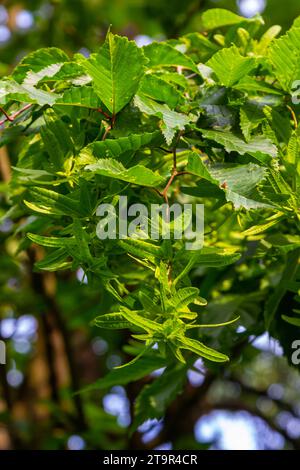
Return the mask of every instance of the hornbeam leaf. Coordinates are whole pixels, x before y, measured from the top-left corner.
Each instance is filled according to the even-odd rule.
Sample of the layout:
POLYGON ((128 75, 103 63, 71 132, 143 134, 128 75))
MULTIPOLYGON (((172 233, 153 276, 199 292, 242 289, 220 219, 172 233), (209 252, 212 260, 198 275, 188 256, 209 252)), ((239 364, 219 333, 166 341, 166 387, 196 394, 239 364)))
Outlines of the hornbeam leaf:
POLYGON ((195 152, 191 152, 188 154, 188 158, 187 171, 202 178, 215 184, 218 184, 217 180, 214 179, 210 172, 208 167, 203 161, 200 155, 195 152))
POLYGON ((37 73, 46 68, 55 65, 57 72, 61 65, 69 60, 68 56, 60 49, 53 47, 49 48, 43 48, 33 52, 24 57, 19 64, 14 70, 12 76, 18 83, 22 83, 26 77, 27 74, 32 72, 37 73))
POLYGON ((15 81, 11 79, 4 79, 0 81, 0 103, 5 104, 12 100, 19 102, 31 103, 35 103, 43 106, 47 104, 49 105, 53 105, 58 97, 57 94, 38 89, 30 85, 21 85, 15 81))
POLYGON ((99 54, 92 54, 89 59, 83 62, 82 65, 93 80, 93 84, 95 91, 110 112, 114 115, 120 111, 131 99, 138 89, 140 81, 144 73, 144 66, 146 62, 142 50, 138 48, 134 41, 129 41, 126 37, 122 37, 108 33, 105 43, 100 49, 99 54))
POLYGON ((65 123, 54 114, 53 110, 48 110, 47 114, 45 114, 46 125, 41 127, 40 131, 42 140, 45 146, 45 149, 49 156, 52 164, 55 170, 62 170, 64 163, 67 158, 73 154, 74 149, 74 145, 71 138, 67 127, 65 123))
POLYGON ((230 26, 251 21, 254 19, 249 19, 240 16, 228 10, 219 8, 211 8, 204 12, 201 19, 204 30, 210 30, 226 26, 230 26))
POLYGON ((195 63, 187 56, 170 45, 165 43, 154 42, 142 48, 145 55, 149 61, 147 65, 150 69, 154 69, 166 67, 180 67, 191 70, 198 74, 199 72, 197 67, 195 63))
POLYGON ((142 78, 138 92, 150 98, 164 103, 168 105, 172 109, 174 109, 180 101, 184 101, 182 95, 174 86, 158 76, 157 75, 147 74, 142 78))
POLYGON ((166 140, 167 144, 171 144, 177 130, 184 130, 185 126, 190 123, 191 119, 187 116, 181 113, 171 110, 166 104, 162 104, 155 101, 141 94, 136 96, 134 102, 136 106, 140 109, 140 111, 148 115, 156 116, 162 120, 161 128, 166 140))
POLYGON ((234 134, 228 131, 210 130, 201 130, 203 137, 216 142, 220 144, 224 147, 227 152, 236 152, 242 155, 248 154, 259 160, 266 156, 273 157, 277 157, 277 149, 275 145, 267 138, 263 136, 256 136, 249 140, 249 142, 245 142, 245 141, 234 134))
POLYGON ((117 179, 134 184, 139 185, 150 187, 155 187, 163 183, 164 179, 159 174, 155 173, 148 168, 141 165, 136 165, 128 169, 127 169, 119 162, 110 158, 102 158, 97 161, 97 163, 90 165, 88 165, 84 168, 96 174, 113 178, 117 179))
POLYGON ((101 105, 101 101, 91 86, 83 86, 79 87, 73 87, 65 91, 63 95, 56 100, 55 107, 59 106, 62 108, 71 106, 80 107, 97 110, 101 105))
POLYGON ((229 48, 222 49, 212 56, 210 60, 205 64, 213 70, 222 84, 228 87, 230 87, 236 83, 245 76, 256 66, 256 62, 254 58, 248 57, 243 57, 236 46, 233 46, 229 48))
POLYGON ((98 158, 104 158, 111 157, 115 158, 128 151, 134 152, 145 146, 158 146, 164 141, 160 131, 156 131, 151 133, 135 134, 130 135, 127 137, 122 137, 115 139, 107 139, 103 141, 94 142, 82 149, 78 158, 77 159, 77 163, 81 163, 95 162, 96 164, 98 158))
POLYGON ((283 89, 288 92, 292 92, 293 82, 300 79, 300 27, 293 27, 284 35, 272 42, 268 50, 269 59, 274 68, 276 78, 280 83, 283 89))
MULTIPOLYGON (((266 168, 254 164, 242 165, 238 165, 227 163, 223 165, 205 165, 200 156, 194 152, 190 152, 188 159, 187 171, 205 179, 211 183, 217 186, 216 191, 216 197, 218 197, 218 191, 222 188, 225 194, 226 200, 233 203, 234 207, 237 209, 244 207, 248 209, 267 208, 273 207, 257 199, 257 196, 254 192, 255 188, 265 179, 267 173, 266 168)), ((194 188, 193 194, 197 197, 197 188, 194 188)))

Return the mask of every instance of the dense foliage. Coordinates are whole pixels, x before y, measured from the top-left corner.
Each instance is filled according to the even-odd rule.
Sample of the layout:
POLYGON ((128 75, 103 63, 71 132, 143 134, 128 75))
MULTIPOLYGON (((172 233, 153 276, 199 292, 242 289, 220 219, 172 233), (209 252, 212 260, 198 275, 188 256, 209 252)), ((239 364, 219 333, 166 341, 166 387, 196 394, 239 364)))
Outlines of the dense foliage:
MULTIPOLYGON (((109 32, 102 47, 87 58, 80 54, 70 57, 56 47, 41 49, 26 56, 8 77, 0 81, 0 99, 3 130, 0 137, 1 145, 15 145, 17 158, 9 185, 3 185, 6 195, 4 220, 13 220, 13 227, 6 236, 18 241, 18 253, 35 265, 35 284, 55 310, 51 289, 39 281, 38 272, 76 271, 81 273, 83 284, 78 290, 93 289, 92 309, 76 313, 79 322, 91 323, 90 328, 114 330, 113 342, 124 349, 123 363, 86 388, 90 391, 142 381, 135 393, 133 431, 148 418, 161 418, 185 385, 187 372, 200 356, 211 373, 218 376, 252 357, 251 338, 266 331, 279 340, 289 362, 299 325, 299 192, 300 176, 297 83, 299 79, 300 21, 295 19, 293 27, 278 39, 281 27, 273 26, 261 35, 262 17, 246 19, 226 10, 212 8, 201 17, 206 34, 195 33, 140 48, 132 41, 109 32), (98 222, 97 208, 102 202, 117 205, 121 195, 128 197, 128 204, 201 203, 205 206, 204 248, 186 251, 185 241, 174 238, 174 222, 171 240, 121 239, 100 240, 95 232, 98 222), (162 374, 150 381, 147 377, 159 368, 165 368, 162 374)), ((71 319, 75 305, 65 305, 71 319)))

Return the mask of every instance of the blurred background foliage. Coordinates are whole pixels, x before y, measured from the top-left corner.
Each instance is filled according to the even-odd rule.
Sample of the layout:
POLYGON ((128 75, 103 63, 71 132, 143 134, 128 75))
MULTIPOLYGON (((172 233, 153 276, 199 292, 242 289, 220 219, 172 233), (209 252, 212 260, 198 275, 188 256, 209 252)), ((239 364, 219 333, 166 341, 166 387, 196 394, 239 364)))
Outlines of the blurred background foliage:
MULTIPOLYGON (((87 284, 82 272, 58 274, 34 272, 34 255, 16 254, 18 234, 14 234, 10 221, 6 219, 0 226, 0 337, 7 345, 7 365, 0 365, 0 449, 17 448, 54 449, 177 448, 196 449, 269 449, 300 448, 300 378, 297 370, 289 367, 279 344, 258 326, 251 337, 244 328, 224 330, 219 341, 230 344, 236 340, 235 355, 223 374, 207 371, 201 360, 188 372, 188 383, 183 393, 170 408, 163 422, 151 421, 144 423, 133 436, 129 436, 132 404, 142 384, 119 386, 107 390, 77 395, 73 392, 93 382, 124 360, 123 337, 91 328, 88 322, 99 313, 101 302, 97 288, 87 284)), ((0 75, 6 75, 25 54, 40 47, 57 46, 71 53, 79 51, 87 54, 100 45, 110 25, 112 30, 144 44, 154 39, 172 38, 187 32, 201 30, 201 12, 210 7, 226 7, 247 17, 262 12, 267 26, 278 23, 286 30, 300 13, 299 0, 220 0, 88 0, 8 0, 0 2, 0 75)), ((217 316, 224 311, 238 312, 242 309, 254 317, 262 313, 259 295, 255 293, 258 282, 264 275, 264 268, 254 259, 251 264, 196 272, 193 281, 210 298, 209 311, 217 316)), ((1 150, 1 187, 3 193, 10 176, 9 155, 14 158, 15 147, 1 150)), ((6 212, 5 197, 1 195, 1 216, 6 212)), ((281 309, 288 308, 289 299, 285 298, 281 309)), ((208 223, 217 222, 213 213, 208 223)), ((289 335, 289 326, 283 325, 285 333, 289 335)))

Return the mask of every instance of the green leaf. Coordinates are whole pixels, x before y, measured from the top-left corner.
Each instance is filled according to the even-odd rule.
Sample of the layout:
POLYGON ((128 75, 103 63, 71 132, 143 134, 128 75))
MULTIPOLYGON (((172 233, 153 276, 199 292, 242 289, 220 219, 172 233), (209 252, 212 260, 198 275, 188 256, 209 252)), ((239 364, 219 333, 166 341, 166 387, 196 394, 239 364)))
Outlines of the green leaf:
POLYGON ((281 318, 288 323, 295 326, 300 327, 300 318, 296 318, 287 316, 286 315, 282 315, 281 318))
POLYGON ((172 110, 165 104, 161 104, 145 96, 141 95, 137 95, 134 101, 135 105, 139 108, 141 112, 151 116, 151 115, 156 116, 162 120, 161 128, 167 143, 170 145, 175 135, 176 131, 180 130, 184 130, 185 126, 189 124, 190 120, 187 116, 181 113, 176 112, 172 110))
POLYGON ((147 67, 151 69, 158 69, 166 67, 180 67, 191 70, 196 73, 199 73, 196 64, 187 56, 167 43, 163 43, 154 42, 142 48, 148 61, 147 67))
POLYGON ((135 152, 145 146, 158 146, 163 142, 163 138, 159 130, 151 133, 133 134, 127 137, 122 137, 115 139, 109 139, 99 142, 94 142, 82 149, 77 160, 79 163, 84 162, 92 162, 99 158, 104 158, 111 157, 116 158, 126 152, 135 152))
POLYGON ((161 258, 162 254, 161 247, 153 243, 138 239, 128 238, 123 240, 119 240, 119 245, 127 252, 135 256, 142 258, 148 259, 151 261, 155 262, 155 260, 161 258))
POLYGON ((212 176, 209 170, 209 168, 203 161, 200 155, 195 152, 190 152, 188 155, 188 161, 187 168, 185 169, 191 173, 207 180, 215 184, 218 182, 212 177, 212 176))
POLYGON ((79 107, 97 110, 101 107, 101 101, 91 86, 84 86, 80 87, 73 87, 65 91, 63 95, 57 99, 55 104, 55 108, 62 109, 65 107, 79 107))
POLYGON ((248 95, 255 95, 259 93, 268 94, 266 95, 272 94, 282 96, 282 94, 280 90, 274 87, 263 81, 258 79, 258 77, 246 76, 233 86, 233 88, 244 92, 248 95))
MULTIPOLYGON (((236 209, 243 207, 249 209, 266 208, 271 206, 257 199, 257 195, 254 191, 257 186, 266 178, 266 168, 256 165, 251 163, 247 165, 237 165, 228 163, 223 165, 205 165, 200 156, 194 152, 190 152, 188 160, 187 170, 192 173, 205 179, 223 190, 225 194, 226 200, 233 203, 236 209)), ((196 189, 193 195, 197 195, 196 189)))
POLYGON ((251 139, 251 135, 254 130, 258 128, 258 127, 266 117, 259 106, 255 105, 246 104, 246 105, 240 108, 240 125, 244 138, 248 143, 251 139))
POLYGON ((143 311, 132 311, 124 307, 122 307, 121 312, 124 318, 133 325, 138 327, 148 332, 163 332, 163 326, 160 324, 142 316, 143 311))
POLYGON ((63 169, 64 164, 68 157, 72 156, 74 149, 74 145, 71 139, 70 134, 67 127, 61 119, 49 110, 45 116, 46 126, 41 127, 40 131, 43 142, 45 146, 45 149, 49 156, 55 170, 59 170, 63 169))
POLYGON ((21 85, 15 81, 11 79, 4 79, 0 81, 0 104, 6 104, 13 100, 18 102, 38 104, 41 106, 48 105, 53 105, 58 97, 58 95, 54 93, 49 92, 35 88, 29 85, 21 85))
POLYGON ((134 411, 135 418, 132 427, 134 431, 137 427, 148 419, 161 418, 165 413, 168 406, 182 390, 184 383, 186 380, 186 366, 180 364, 174 367, 166 369, 160 377, 153 381, 150 385, 146 385, 136 399, 134 411))
POLYGON ((134 184, 144 186, 151 187, 155 187, 163 183, 164 179, 158 174, 154 172, 148 168, 141 165, 136 165, 128 169, 127 169, 119 162, 110 158, 100 159, 94 164, 85 166, 85 169, 90 171, 96 174, 113 178, 117 179, 134 184))
POLYGON ((273 158, 277 156, 277 149, 275 145, 267 138, 259 135, 254 137, 248 142, 246 142, 234 134, 228 131, 206 130, 201 130, 203 137, 216 142, 220 144, 224 147, 227 152, 236 152, 242 155, 248 154, 259 160, 264 157, 273 157, 273 158))
POLYGON ((67 238, 68 237, 47 237, 31 233, 27 233, 27 237, 32 241, 37 244, 47 247, 56 247, 63 248, 75 246, 76 242, 75 238, 71 237, 67 238))
MULTIPOLYGON (((64 243, 63 248, 59 248, 46 255, 42 260, 35 263, 35 267, 41 270, 54 271, 62 270, 66 269, 70 269, 73 263, 68 259, 69 255, 66 249, 65 251, 65 246, 70 246, 64 243)), ((28 238, 35 242, 44 246, 49 246, 49 241, 43 241, 43 243, 39 243, 36 239, 32 238, 33 234, 28 234, 28 238), (47 243, 47 245, 44 244, 47 243)), ((51 237, 46 237, 49 238, 51 237)))
POLYGON ((265 306, 265 310, 264 314, 266 327, 269 331, 272 323, 279 307, 281 301, 288 289, 287 282, 295 280, 295 279, 299 265, 300 253, 300 249, 298 248, 287 254, 285 266, 280 279, 273 293, 268 298, 265 306))
POLYGON ((268 29, 262 36, 258 44, 255 49, 257 54, 265 55, 269 46, 274 39, 279 35, 282 29, 282 27, 278 25, 274 25, 269 28, 268 29))
POLYGON ((294 27, 288 31, 285 35, 273 41, 268 50, 268 56, 270 61, 273 66, 275 75, 284 90, 288 92, 292 91, 293 82, 300 79, 300 27, 294 27))
POLYGON ((141 49, 139 49, 134 41, 128 41, 127 37, 122 37, 108 33, 105 43, 100 49, 99 54, 92 54, 90 58, 82 64, 85 69, 92 78, 95 91, 110 112, 114 115, 120 111, 131 99, 138 89, 140 81, 144 73, 144 65, 146 62, 141 49))
POLYGON ((187 326, 187 329, 202 328, 217 328, 230 325, 234 323, 240 319, 239 315, 238 317, 235 318, 231 320, 219 323, 207 324, 192 324, 187 326))
MULTIPOLYGON (((28 73, 31 74, 32 72, 37 73, 44 69, 48 68, 50 66, 55 65, 56 72, 64 62, 70 61, 69 60, 68 56, 60 49, 53 47, 50 48, 43 48, 33 52, 24 57, 18 65, 14 70, 12 75, 15 80, 19 83, 21 83, 25 80, 28 73)), ((51 69, 48 69, 49 73, 51 69)))
POLYGON ((76 250, 72 255, 77 259, 83 263, 87 262, 92 263, 93 259, 89 247, 89 242, 90 240, 88 235, 82 226, 81 222, 78 218, 74 218, 72 227, 76 242, 77 246, 76 250))
POLYGON ((121 312, 118 312, 114 313, 104 314, 97 317, 93 320, 92 324, 98 327, 106 329, 126 329, 130 328, 131 322, 124 320, 124 316, 121 312))
POLYGON ((172 303, 176 309, 180 310, 186 307, 191 303, 195 303, 193 302, 198 298, 199 294, 199 289, 198 289, 194 287, 188 287, 180 289, 179 290, 172 298, 172 303))
POLYGON ((218 52, 205 64, 213 70, 222 84, 228 87, 230 87, 236 83, 250 72, 256 66, 256 62, 254 58, 248 57, 243 57, 236 46, 231 46, 233 47, 223 49, 218 52))
POLYGON ((125 385, 132 382, 136 381, 149 375, 153 371, 162 367, 165 365, 165 359, 160 357, 157 355, 144 355, 138 361, 133 363, 125 368, 120 368, 111 370, 104 378, 98 380, 94 383, 80 390, 80 393, 88 392, 90 391, 107 389, 115 385, 125 385))
POLYGON ((241 254, 237 253, 232 249, 221 249, 210 247, 205 247, 197 252, 189 251, 191 252, 179 252, 174 259, 186 264, 185 267, 177 277, 172 284, 176 285, 178 281, 188 274, 191 269, 195 266, 216 267, 220 268, 234 263, 240 259, 241 254))
POLYGON ((79 203, 70 197, 58 193, 54 191, 42 188, 35 187, 30 189, 29 194, 32 197, 33 201, 24 200, 25 204, 31 209, 41 213, 57 215, 84 216, 85 214, 85 208, 80 207, 79 203))
POLYGON ((204 12, 202 16, 202 25, 205 30, 210 30, 226 26, 229 26, 251 21, 254 21, 238 15, 228 10, 219 8, 211 8, 204 12))
POLYGON ((180 348, 189 350, 202 357, 211 361, 216 362, 224 362, 229 361, 229 357, 213 349, 206 346, 202 343, 196 340, 185 337, 181 337, 183 338, 177 339, 177 343, 180 348))
POLYGON ((156 75, 148 74, 143 77, 137 94, 141 94, 147 97, 166 104, 173 110, 183 98, 180 92, 171 84, 167 82, 158 76, 156 75))

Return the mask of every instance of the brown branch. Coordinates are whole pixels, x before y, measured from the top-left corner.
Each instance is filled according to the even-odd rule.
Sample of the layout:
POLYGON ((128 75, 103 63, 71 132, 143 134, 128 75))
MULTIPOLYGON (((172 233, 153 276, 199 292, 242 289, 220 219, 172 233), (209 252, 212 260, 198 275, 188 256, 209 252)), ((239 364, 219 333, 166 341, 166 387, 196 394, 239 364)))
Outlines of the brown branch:
POLYGON ((1 106, 0 108, 0 113, 1 111, 3 115, 4 114, 6 118, 6 120, 10 121, 14 121, 13 120, 8 114, 1 106))
POLYGON ((97 108, 97 111, 103 115, 106 119, 111 120, 111 116, 103 110, 101 109, 103 108, 97 108))
POLYGON ((13 122, 17 117, 28 109, 34 105, 31 103, 26 105, 25 106, 14 113, 10 115, 9 115, 1 108, 2 113, 5 115, 5 118, 0 121, 0 126, 4 124, 7 121, 13 122))

